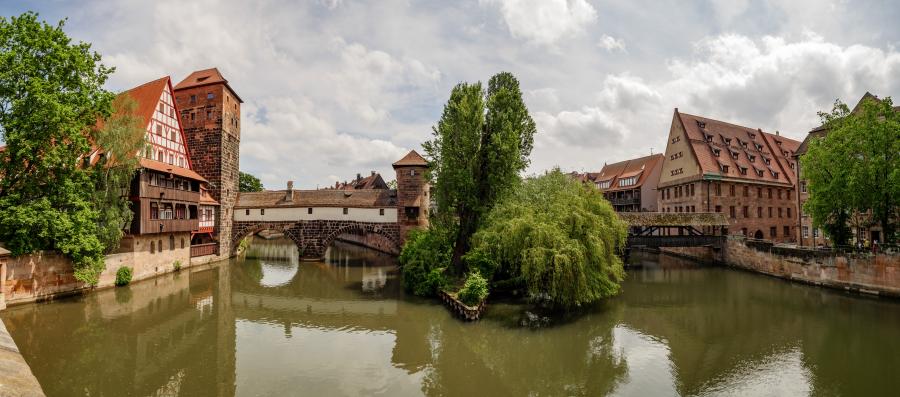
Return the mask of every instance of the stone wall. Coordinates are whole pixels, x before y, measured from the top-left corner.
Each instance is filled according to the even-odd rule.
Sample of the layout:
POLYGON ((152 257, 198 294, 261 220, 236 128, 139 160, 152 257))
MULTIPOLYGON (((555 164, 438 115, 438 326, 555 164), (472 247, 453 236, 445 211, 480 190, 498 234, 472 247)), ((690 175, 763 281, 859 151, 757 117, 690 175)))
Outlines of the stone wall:
POLYGON ((342 234, 335 238, 335 240, 358 245, 393 255, 399 255, 400 249, 395 242, 379 234, 367 233, 363 234, 349 233, 342 234))
POLYGON ((717 263, 721 261, 720 253, 710 247, 659 247, 660 252, 674 256, 683 257, 707 263, 717 263))
POLYGON ((350 233, 361 234, 378 234, 392 242, 398 247, 402 246, 400 235, 400 228, 397 223, 382 223, 327 220, 314 220, 312 221, 284 222, 255 222, 235 221, 232 236, 232 246, 236 247, 242 239, 263 230, 272 230, 281 232, 297 244, 304 258, 322 258, 326 250, 337 236, 350 233))
POLYGON ((725 261, 727 265, 790 280, 840 289, 880 295, 900 297, 900 256, 895 255, 847 254, 836 254, 829 252, 792 248, 777 247, 768 242, 730 238, 727 243, 725 254, 725 261))
MULTIPOLYGON (((7 304, 16 304, 54 298, 74 293, 89 287, 75 279, 72 263, 67 257, 55 252, 44 251, 8 259, 3 287, 7 304)), ((133 271, 133 281, 149 278, 173 271, 176 260, 185 268, 202 261, 190 259, 190 233, 174 233, 170 235, 149 235, 133 237, 129 251, 111 254, 105 257, 106 269, 101 273, 97 287, 101 288, 114 286, 116 272, 123 266, 131 267, 133 271), (160 241, 163 249, 159 250, 160 241)))

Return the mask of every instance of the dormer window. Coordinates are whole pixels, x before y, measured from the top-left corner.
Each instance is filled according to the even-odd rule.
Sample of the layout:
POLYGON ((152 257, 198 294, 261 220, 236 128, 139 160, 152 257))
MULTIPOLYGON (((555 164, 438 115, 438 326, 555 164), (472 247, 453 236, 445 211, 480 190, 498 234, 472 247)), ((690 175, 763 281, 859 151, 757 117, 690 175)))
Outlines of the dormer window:
POLYGON ((720 155, 720 149, 714 148, 713 151, 714 155, 717 157, 721 156, 720 155))
POLYGON ((755 146, 757 151, 761 151, 762 149, 762 145, 758 143, 756 143, 755 146))
POLYGON ((729 167, 728 165, 720 164, 720 168, 722 172, 727 174, 729 169, 729 167))
POLYGON ((766 165, 770 165, 770 159, 765 157, 763 157, 764 162, 766 165))
POLYGON ((610 187, 612 180, 605 180, 607 181, 602 181, 598 183, 597 184, 598 188, 601 189, 607 189, 610 187))
POLYGON ((776 145, 781 146, 782 144, 782 142, 777 140, 775 141, 776 143, 776 145))
POLYGON ((748 132, 748 134, 751 140, 754 139, 755 139, 755 134, 750 132, 748 132))
POLYGON ((628 178, 620 179, 619 184, 620 187, 631 186, 636 184, 637 177, 630 177, 628 178))
POLYGON ((731 152, 731 156, 734 160, 738 160, 739 156, 739 153, 737 152, 731 152))
POLYGON ((755 170, 758 177, 762 177, 764 172, 761 170, 757 169, 755 170))
POLYGON ((712 142, 713 140, 713 135, 704 133, 705 139, 708 142, 712 142))
POLYGON ((706 125, 705 122, 698 120, 697 119, 697 124, 700 129, 705 128, 706 125))
POLYGON ((748 155, 748 158, 750 162, 755 162, 755 156, 753 155, 748 155))
POLYGON ((795 164, 792 162, 790 162, 789 165, 791 169, 795 169, 795 164))
POLYGON ((772 176, 776 179, 778 179, 778 177, 779 173, 774 171, 772 171, 770 170, 772 176))
POLYGON ((727 138, 723 137, 723 140, 726 145, 730 145, 731 143, 731 138, 727 138))
POLYGON ((739 167, 740 174, 743 175, 747 175, 747 168, 745 167, 739 167))

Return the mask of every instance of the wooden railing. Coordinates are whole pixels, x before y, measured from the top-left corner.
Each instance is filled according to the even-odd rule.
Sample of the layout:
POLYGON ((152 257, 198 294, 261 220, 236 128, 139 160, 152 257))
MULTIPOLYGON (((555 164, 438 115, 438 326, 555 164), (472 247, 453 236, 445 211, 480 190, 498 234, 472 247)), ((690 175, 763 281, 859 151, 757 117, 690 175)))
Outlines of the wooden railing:
POLYGON ((214 255, 218 253, 218 243, 208 243, 206 244, 199 244, 191 246, 191 257, 196 257, 210 255, 214 255))

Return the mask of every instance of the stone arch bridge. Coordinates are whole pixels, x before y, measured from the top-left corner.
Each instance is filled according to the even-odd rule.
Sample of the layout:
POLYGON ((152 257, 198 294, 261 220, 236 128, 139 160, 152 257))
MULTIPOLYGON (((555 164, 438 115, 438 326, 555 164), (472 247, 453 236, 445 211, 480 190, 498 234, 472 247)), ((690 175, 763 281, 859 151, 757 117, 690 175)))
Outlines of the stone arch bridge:
POLYGON ((264 230, 271 230, 280 232, 293 241, 299 247, 302 257, 308 259, 318 259, 324 257, 326 250, 339 236, 349 234, 375 236, 382 241, 386 251, 397 253, 402 245, 399 225, 395 223, 372 222, 348 220, 311 220, 289 221, 233 221, 231 242, 233 247, 237 247, 242 239, 264 230))

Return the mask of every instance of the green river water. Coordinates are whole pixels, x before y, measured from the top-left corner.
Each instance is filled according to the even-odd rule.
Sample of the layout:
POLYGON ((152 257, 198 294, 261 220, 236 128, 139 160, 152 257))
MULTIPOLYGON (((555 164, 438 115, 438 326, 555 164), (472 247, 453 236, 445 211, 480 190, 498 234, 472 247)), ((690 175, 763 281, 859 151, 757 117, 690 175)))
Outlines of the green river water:
POLYGON ((409 297, 401 291, 395 258, 341 243, 331 248, 326 262, 297 262, 297 249, 288 241, 256 240, 247 257, 218 265, 198 267, 119 288, 52 302, 11 307, 0 315, 48 396, 481 396, 554 396, 558 395, 687 396, 900 395, 900 302, 865 298, 729 269, 699 266, 667 256, 635 255, 621 294, 569 318, 542 318, 520 305, 492 301, 482 321, 463 324, 437 302, 409 297))

